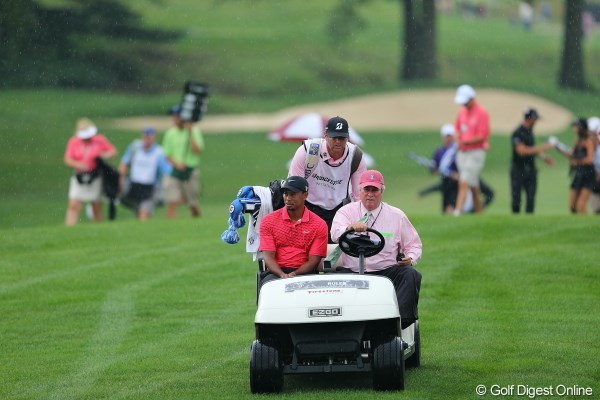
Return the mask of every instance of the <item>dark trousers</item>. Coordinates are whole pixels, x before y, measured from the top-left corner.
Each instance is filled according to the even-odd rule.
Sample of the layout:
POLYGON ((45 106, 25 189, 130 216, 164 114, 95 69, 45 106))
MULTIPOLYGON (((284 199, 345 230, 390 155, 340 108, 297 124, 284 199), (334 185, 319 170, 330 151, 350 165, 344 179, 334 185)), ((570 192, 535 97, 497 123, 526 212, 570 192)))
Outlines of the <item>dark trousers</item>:
MULTIPOLYGON (((418 271, 411 266, 402 266, 394 265, 381 271, 366 272, 366 274, 371 275, 385 276, 391 280, 394 286, 397 298, 399 311, 401 319, 401 324, 403 329, 415 322, 418 318, 418 303, 422 276, 418 271)), ((350 269, 344 268, 338 268, 338 272, 354 273, 350 269)))
POLYGON ((520 213, 522 192, 525 191, 525 213, 534 213, 535 198, 537 187, 537 169, 527 169, 512 168, 510 173, 511 183, 511 205, 513 213, 520 213))
POLYGON ((458 181, 449 177, 443 177, 441 182, 442 200, 442 213, 445 213, 447 208, 450 207, 454 208, 456 204, 456 200, 458 192, 458 181))
POLYGON ((483 206, 486 207, 493 201, 495 193, 494 192, 492 188, 482 179, 480 179, 480 189, 481 193, 483 196, 483 206))

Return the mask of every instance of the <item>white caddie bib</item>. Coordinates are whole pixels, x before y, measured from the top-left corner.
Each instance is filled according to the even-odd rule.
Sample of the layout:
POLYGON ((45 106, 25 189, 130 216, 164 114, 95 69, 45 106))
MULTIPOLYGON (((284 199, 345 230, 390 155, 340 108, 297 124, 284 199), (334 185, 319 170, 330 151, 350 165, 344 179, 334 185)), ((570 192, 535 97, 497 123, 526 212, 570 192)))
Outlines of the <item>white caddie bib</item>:
POLYGON ((348 151, 339 165, 331 165, 327 163, 328 156, 323 155, 327 148, 325 143, 321 144, 320 160, 307 179, 309 183, 309 192, 307 201, 312 204, 328 210, 333 209, 344 201, 348 196, 350 181, 352 159, 356 148, 355 144, 349 143, 347 145, 348 151))

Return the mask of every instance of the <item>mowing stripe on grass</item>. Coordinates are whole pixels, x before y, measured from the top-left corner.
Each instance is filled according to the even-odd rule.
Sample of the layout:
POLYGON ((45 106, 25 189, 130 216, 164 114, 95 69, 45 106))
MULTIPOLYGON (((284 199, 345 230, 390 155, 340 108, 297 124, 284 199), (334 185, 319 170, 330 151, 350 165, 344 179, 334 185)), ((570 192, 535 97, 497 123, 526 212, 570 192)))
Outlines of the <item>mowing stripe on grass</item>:
POLYGON ((0 294, 5 294, 25 289, 31 286, 46 283, 53 280, 60 280, 73 275, 85 273, 95 269, 111 266, 117 263, 122 264, 138 259, 146 258, 150 256, 162 255, 172 253, 176 253, 186 249, 190 249, 194 247, 194 243, 183 243, 176 245, 171 245, 160 248, 154 248, 140 252, 134 252, 116 257, 108 257, 101 260, 89 263, 82 263, 73 268, 68 268, 34 276, 28 278, 9 285, 0 285, 0 294))
MULTIPOLYGON (((116 364, 131 362, 135 359, 142 359, 162 353, 167 349, 174 346, 187 336, 201 330, 205 330, 209 327, 226 323, 224 319, 229 313, 220 309, 218 314, 221 318, 209 317, 190 320, 185 329, 179 330, 176 335, 163 336, 160 342, 147 343, 137 351, 121 354, 123 344, 132 328, 132 322, 136 309, 136 298, 140 293, 163 282, 196 272, 200 269, 213 266, 212 262, 198 262, 172 270, 168 270, 160 275, 151 276, 138 282, 125 284, 107 294, 99 310, 98 321, 86 349, 86 353, 74 364, 72 373, 68 376, 63 376, 54 383, 50 398, 79 398, 88 393, 105 370, 116 364)), ((198 375, 212 366, 220 365, 228 360, 220 358, 202 361, 203 367, 196 371, 189 371, 190 375, 198 375)), ((149 385, 155 388, 166 385, 171 381, 179 380, 182 375, 178 373, 168 381, 159 383, 154 380, 149 385)), ((232 255, 228 257, 222 257, 220 263, 229 264, 239 256, 232 255)), ((228 358, 234 358, 242 352, 238 351, 231 354, 228 358)), ((189 247, 182 244, 181 248, 189 247)), ((143 388, 149 387, 144 384, 143 388)))

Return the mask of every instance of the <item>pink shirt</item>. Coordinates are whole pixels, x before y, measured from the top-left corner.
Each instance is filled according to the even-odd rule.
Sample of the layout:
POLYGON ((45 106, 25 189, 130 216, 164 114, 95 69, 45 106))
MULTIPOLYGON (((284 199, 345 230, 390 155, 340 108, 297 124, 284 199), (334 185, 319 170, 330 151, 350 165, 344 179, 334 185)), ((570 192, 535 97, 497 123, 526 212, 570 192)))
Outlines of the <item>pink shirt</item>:
POLYGON ((101 134, 97 134, 87 141, 75 136, 71 137, 68 142, 66 147, 65 156, 75 161, 82 162, 86 164, 88 172, 96 168, 96 158, 105 152, 116 151, 115 147, 101 134))
POLYGON ((460 151, 480 149, 488 150, 489 145, 488 141, 490 134, 490 124, 489 115, 486 109, 474 101, 472 108, 470 109, 464 106, 460 108, 455 123, 455 128, 460 142, 469 141, 478 138, 483 138, 485 141, 475 144, 462 144, 458 147, 460 151))
MULTIPOLYGON (((396 257, 400 250, 407 257, 412 258, 414 265, 422 256, 422 242, 416 230, 403 211, 386 203, 382 202, 378 208, 372 211, 372 215, 366 226, 378 231, 384 236, 385 246, 381 252, 365 259, 365 271, 367 272, 385 269, 396 263, 396 257)), ((336 212, 331 229, 331 237, 336 242, 349 225, 359 220, 367 211, 360 201, 345 205, 336 212)), ((342 265, 358 273, 358 258, 342 254, 342 265)))
POLYGON ((266 215, 262 220, 260 228, 260 251, 274 251, 276 262, 283 267, 298 268, 308 261, 308 256, 313 255, 325 257, 327 252, 328 233, 326 224, 322 219, 305 207, 300 221, 292 221, 285 207, 266 215))

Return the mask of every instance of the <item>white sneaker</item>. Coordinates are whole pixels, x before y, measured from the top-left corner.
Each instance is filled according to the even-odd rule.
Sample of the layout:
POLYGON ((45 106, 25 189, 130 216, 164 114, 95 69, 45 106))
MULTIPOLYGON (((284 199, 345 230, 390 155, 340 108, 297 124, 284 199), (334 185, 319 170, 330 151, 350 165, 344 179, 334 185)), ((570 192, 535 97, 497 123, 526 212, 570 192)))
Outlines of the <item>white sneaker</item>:
POLYGON ((456 217, 460 216, 461 214, 460 210, 456 209, 452 212, 452 214, 455 218, 456 217))

